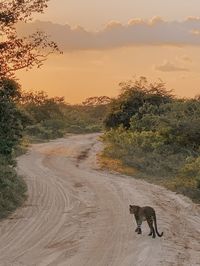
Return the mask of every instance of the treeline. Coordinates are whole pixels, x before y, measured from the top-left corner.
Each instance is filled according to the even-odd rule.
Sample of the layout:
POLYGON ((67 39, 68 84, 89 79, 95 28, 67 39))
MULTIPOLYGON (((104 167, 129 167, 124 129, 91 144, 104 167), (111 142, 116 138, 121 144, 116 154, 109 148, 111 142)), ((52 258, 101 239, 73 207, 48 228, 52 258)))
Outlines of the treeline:
POLYGON ((22 92, 21 98, 19 104, 19 105, 28 116, 29 122, 25 130, 25 136, 27 136, 33 140, 45 140, 57 138, 62 137, 67 133, 89 133, 98 132, 102 131, 103 127, 103 118, 105 115, 107 108, 108 97, 92 97, 85 100, 82 104, 76 105, 67 104, 63 97, 49 97, 45 92, 41 91, 42 92, 22 92))
POLYGON ((0 140, 0 153, 5 154, 11 161, 13 152, 20 145, 23 138, 27 138, 31 141, 47 140, 62 137, 67 133, 89 133, 102 131, 103 127, 103 120, 107 111, 108 105, 110 98, 105 96, 99 97, 91 97, 85 100, 82 104, 76 105, 66 104, 64 97, 49 97, 44 91, 34 92, 23 91, 20 86, 16 81, 8 79, 4 79, 0 89, 1 111, 1 123, 0 127, 1 131, 0 140))
POLYGON ((169 188, 187 195, 197 200, 200 200, 200 97, 196 97, 192 99, 180 99, 174 96, 171 91, 167 90, 162 82, 154 83, 148 83, 145 77, 139 80, 121 83, 121 93, 117 98, 112 100, 108 113, 104 122, 107 130, 103 137, 103 139, 106 144, 104 155, 122 160, 123 164, 137 169, 139 175, 163 184, 169 188))

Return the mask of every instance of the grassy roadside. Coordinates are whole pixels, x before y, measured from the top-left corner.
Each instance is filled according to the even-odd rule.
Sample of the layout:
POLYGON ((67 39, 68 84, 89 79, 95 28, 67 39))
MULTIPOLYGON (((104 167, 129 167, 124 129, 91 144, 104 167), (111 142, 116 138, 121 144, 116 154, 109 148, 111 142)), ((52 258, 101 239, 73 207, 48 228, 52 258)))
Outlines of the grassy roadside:
POLYGON ((0 158, 0 219, 7 217, 10 214, 24 202, 27 197, 26 193, 27 189, 26 183, 25 182, 22 176, 18 175, 14 167, 6 163, 4 158, 0 158))
MULTIPOLYGON (((6 218, 7 217, 14 212, 17 208, 21 206, 27 198, 27 186, 25 181, 24 180, 23 176, 19 175, 16 170, 15 165, 16 167, 16 160, 14 158, 12 164, 9 164, 6 158, 2 156, 0 158, 0 219, 6 218)), ((16 147, 13 154, 13 158, 17 157, 26 153, 28 149, 29 145, 29 142, 27 138, 24 138, 19 146, 16 147)))
POLYGON ((15 158, 16 158, 26 153, 30 145, 34 143, 40 143, 45 142, 50 140, 48 139, 44 139, 32 138, 28 136, 25 136, 19 145, 15 149, 13 153, 13 159, 12 163, 8 163, 7 159, 4 156, 0 157, 0 219, 6 218, 11 214, 19 207, 24 203, 27 198, 27 185, 22 176, 18 174, 15 167, 17 163, 15 158))
POLYGON ((103 152, 98 155, 97 159, 99 164, 101 168, 109 171, 113 171, 122 174, 127 175, 133 177, 137 179, 142 179, 150 183, 160 185, 170 190, 184 195, 190 198, 196 203, 200 203, 200 191, 199 189, 195 189, 195 184, 193 184, 194 180, 188 180, 188 178, 173 177, 169 177, 165 178, 151 175, 148 175, 138 170, 133 167, 126 165, 123 161, 118 158, 110 157, 103 152))

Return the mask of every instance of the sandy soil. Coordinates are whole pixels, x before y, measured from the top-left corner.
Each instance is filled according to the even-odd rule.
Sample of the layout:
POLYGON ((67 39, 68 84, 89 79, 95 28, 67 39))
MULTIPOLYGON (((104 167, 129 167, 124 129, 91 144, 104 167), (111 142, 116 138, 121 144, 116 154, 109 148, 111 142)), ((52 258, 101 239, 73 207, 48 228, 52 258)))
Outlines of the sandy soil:
POLYGON ((95 154, 101 147, 97 140, 98 134, 73 136, 43 144, 33 145, 28 153, 19 158, 18 165, 19 172, 24 175, 28 186, 29 198, 23 207, 18 210, 10 217, 0 223, 0 265, 7 266, 13 265, 18 266, 100 266, 155 266, 159 265, 168 266, 176 265, 181 266, 200 265, 200 211, 198 206, 194 204, 188 199, 160 187, 122 175, 101 171, 95 163, 95 154), (143 227, 143 235, 138 235, 134 232, 135 222, 129 213, 128 206, 134 203, 140 205, 150 205, 156 209, 159 231, 164 231, 164 237, 153 239, 148 236, 149 229, 144 222, 143 227))

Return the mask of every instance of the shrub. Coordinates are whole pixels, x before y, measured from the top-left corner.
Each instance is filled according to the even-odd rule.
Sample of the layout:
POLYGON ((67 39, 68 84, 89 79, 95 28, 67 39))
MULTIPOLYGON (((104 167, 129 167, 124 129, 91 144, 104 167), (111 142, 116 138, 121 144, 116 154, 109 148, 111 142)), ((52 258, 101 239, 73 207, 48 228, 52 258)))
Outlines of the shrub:
POLYGON ((178 99, 172 96, 165 88, 163 84, 151 84, 147 83, 146 79, 142 79, 136 83, 130 82, 122 84, 122 93, 111 104, 111 108, 105 122, 108 131, 104 134, 103 139, 106 144, 104 152, 107 156, 119 159, 125 164, 138 169, 149 176, 156 176, 162 179, 166 185, 193 198, 197 197, 200 201, 200 102, 200 98, 188 99, 178 99))
POLYGON ((189 158, 184 166, 180 169, 179 174, 181 177, 194 180, 196 182, 196 186, 199 190, 200 188, 200 157, 196 157, 198 158, 189 158))
POLYGON ((18 176, 14 168, 13 167, 8 165, 5 158, 1 157, 0 158, 0 218, 3 218, 7 216, 11 211, 15 210, 18 206, 22 204, 22 203, 26 197, 26 189, 27 191, 26 185, 22 178, 18 176))

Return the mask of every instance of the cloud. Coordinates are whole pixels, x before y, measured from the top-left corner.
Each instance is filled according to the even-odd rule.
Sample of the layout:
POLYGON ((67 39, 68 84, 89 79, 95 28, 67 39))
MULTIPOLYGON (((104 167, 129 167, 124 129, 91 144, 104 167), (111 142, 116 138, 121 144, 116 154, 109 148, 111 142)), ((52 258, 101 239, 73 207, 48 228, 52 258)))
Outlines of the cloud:
POLYGON ((134 18, 128 21, 128 25, 130 26, 137 25, 153 25, 158 24, 163 22, 165 21, 161 18, 163 17, 158 16, 156 16, 152 17, 150 20, 146 20, 139 18, 134 18))
POLYGON ((190 62, 191 64, 192 60, 189 56, 185 55, 184 55, 180 57, 180 60, 187 62, 190 62))
POLYGON ((111 30, 117 28, 123 27, 123 26, 120 22, 116 21, 112 21, 108 22, 105 28, 107 30, 111 30))
POLYGON ((193 22, 198 21, 196 22, 200 21, 200 17, 190 16, 188 17, 187 17, 185 21, 188 21, 193 22))
POLYGON ((75 29, 69 25, 62 25, 49 22, 36 21, 28 24, 19 23, 18 29, 21 34, 33 33, 34 31, 39 29, 44 31, 51 35, 51 38, 57 42, 63 51, 78 50, 92 50, 107 49, 125 46, 148 45, 173 45, 177 46, 190 45, 200 46, 200 17, 189 17, 182 21, 165 21, 160 17, 154 17, 149 20, 145 20, 138 18, 131 19, 127 24, 123 24, 117 21, 111 21, 102 29, 95 32, 89 31, 78 25, 75 29))
POLYGON ((191 29, 191 34, 198 36, 200 36, 200 30, 198 29, 193 29, 192 31, 191 29))
POLYGON ((134 19, 130 19, 128 22, 128 25, 131 26, 135 25, 146 24, 145 20, 144 20, 140 18, 132 18, 134 19))
POLYGON ((171 72, 180 71, 178 72, 183 71, 188 71, 190 70, 184 67, 178 66, 176 64, 169 61, 165 60, 161 65, 155 66, 155 70, 161 71, 164 72, 171 72))
POLYGON ((149 25, 154 25, 162 23, 164 23, 164 19, 163 21, 162 17, 158 16, 154 16, 153 18, 149 20, 149 25))

